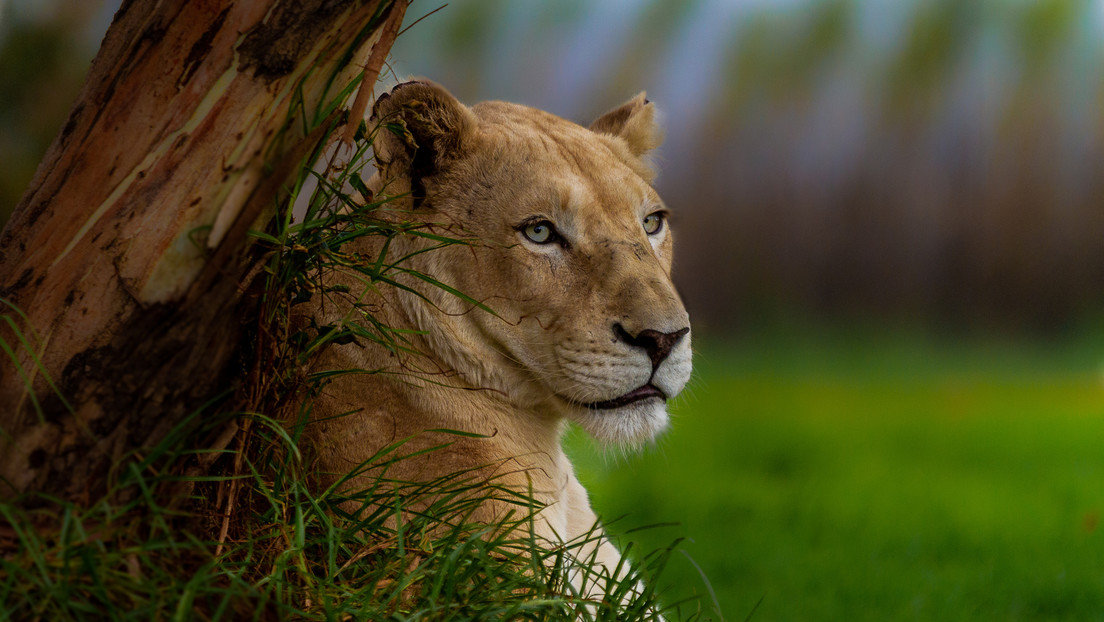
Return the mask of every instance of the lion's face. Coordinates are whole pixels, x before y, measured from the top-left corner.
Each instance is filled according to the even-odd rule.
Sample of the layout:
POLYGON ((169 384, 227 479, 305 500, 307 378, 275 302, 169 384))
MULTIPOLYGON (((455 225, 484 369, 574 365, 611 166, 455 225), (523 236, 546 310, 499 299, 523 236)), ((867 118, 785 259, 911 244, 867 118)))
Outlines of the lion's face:
MULTIPOLYGON (((411 315, 432 334, 433 350, 472 382, 504 393, 517 403, 571 417, 601 441, 630 442, 651 438, 667 424, 666 400, 680 393, 690 376, 691 358, 688 316, 671 280, 672 243, 667 209, 650 184, 651 173, 639 156, 656 143, 651 106, 641 96, 598 120, 591 130, 528 107, 492 101, 466 109, 433 84, 414 83, 418 102, 447 96, 448 113, 461 121, 442 141, 410 129, 421 150, 432 144, 433 163, 419 162, 417 153, 405 163, 393 143, 388 155, 405 170, 411 170, 412 206, 447 231, 477 240, 472 245, 454 246, 417 256, 418 267, 493 309, 493 315, 440 292, 425 290, 438 306, 437 310, 410 296, 411 315)), ((409 126, 441 115, 429 107, 409 126)))

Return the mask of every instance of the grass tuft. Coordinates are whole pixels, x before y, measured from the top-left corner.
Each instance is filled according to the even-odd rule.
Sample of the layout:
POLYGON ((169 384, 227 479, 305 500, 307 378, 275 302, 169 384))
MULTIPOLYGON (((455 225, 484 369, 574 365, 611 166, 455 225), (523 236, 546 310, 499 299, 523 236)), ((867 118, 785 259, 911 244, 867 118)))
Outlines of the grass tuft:
MULTIPOLYGON (((224 457, 239 461, 244 475, 190 475, 190 465, 207 454, 186 448, 195 442, 191 426, 183 424, 149 458, 129 460, 110 496, 87 508, 43 497, 20 503, 0 504, 4 527, 0 529, 0 620, 42 620, 411 619, 456 620, 513 619, 652 620, 665 611, 647 577, 661 571, 673 548, 647 555, 639 569, 620 569, 610 574, 586 554, 598 533, 561 545, 536 540, 528 527, 538 506, 531 498, 481 483, 462 472, 427 483, 387 479, 388 465, 405 458, 400 441, 349 475, 378 474, 372 487, 349 494, 338 487, 317 491, 293 438, 281 423, 261 416, 236 418, 250 423, 252 446, 243 452, 223 451, 224 457), (519 509, 495 524, 472 523, 469 517, 491 496, 507 499, 519 509), (221 538, 213 536, 226 515, 195 512, 236 486, 232 525, 221 538), (188 490, 185 508, 164 504, 167 490, 188 490), (588 586, 597 586, 605 595, 596 598, 588 586)), ((228 418, 217 415, 203 430, 213 432, 228 418)))

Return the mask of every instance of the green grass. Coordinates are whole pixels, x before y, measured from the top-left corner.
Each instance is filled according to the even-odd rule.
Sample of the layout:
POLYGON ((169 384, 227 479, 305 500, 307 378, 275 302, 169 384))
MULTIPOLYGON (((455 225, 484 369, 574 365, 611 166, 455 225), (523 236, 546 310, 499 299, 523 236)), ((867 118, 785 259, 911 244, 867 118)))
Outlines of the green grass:
MULTIPOLYGON (((175 475, 178 466, 201 454, 185 449, 194 443, 181 426, 145 460, 128 462, 110 496, 84 508, 39 497, 35 507, 0 502, 0 620, 583 620, 604 621, 681 619, 679 611, 659 602, 649 580, 665 566, 671 548, 650 553, 638 567, 615 576, 593 561, 586 550, 596 533, 560 545, 534 539, 530 523, 535 502, 515 492, 508 493, 461 473, 427 483, 400 482, 385 478, 388 464, 405 456, 400 442, 363 465, 362 472, 379 475, 378 483, 364 491, 319 490, 280 423, 253 417, 254 450, 242 454, 246 477, 175 475), (165 506, 167 488, 188 485, 193 507, 222 494, 231 482, 242 486, 228 538, 215 538, 196 524, 203 516, 165 506), (515 502, 518 512, 493 525, 472 523, 469 518, 479 504, 492 496, 515 502)), ((219 514, 207 516, 218 525, 219 514)))
MULTIPOLYGON (((673 429, 656 446, 632 457, 599 454, 576 432, 572 439, 576 463, 596 509, 605 517, 627 515, 612 531, 643 522, 679 522, 681 526, 631 534, 646 547, 674 535, 688 538, 683 550, 708 576, 726 620, 790 620, 1104 620, 1104 534, 1098 526, 1104 506, 1104 344, 1097 336, 1057 343, 981 341, 931 343, 920 338, 841 334, 753 340, 707 348, 698 354, 696 382, 674 410, 673 429)), ((701 582, 687 557, 675 557, 667 574, 677 593, 701 582)))

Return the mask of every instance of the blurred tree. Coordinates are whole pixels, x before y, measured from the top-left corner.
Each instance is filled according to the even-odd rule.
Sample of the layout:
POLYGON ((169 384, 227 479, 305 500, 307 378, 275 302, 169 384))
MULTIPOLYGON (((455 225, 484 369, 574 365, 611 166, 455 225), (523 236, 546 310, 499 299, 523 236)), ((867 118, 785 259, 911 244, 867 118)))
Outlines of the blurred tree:
POLYGON ((179 3, 133 0, 119 9, 75 105, 0 238, 0 299, 5 307, 0 342, 6 355, 0 362, 0 469, 3 496, 33 490, 81 502, 104 492, 107 470, 125 454, 152 445, 197 408, 234 385, 235 374, 226 373, 240 336, 241 320, 258 301, 241 295, 255 258, 249 256, 246 232, 264 219, 286 184, 346 114, 358 124, 365 110, 344 110, 351 84, 369 91, 402 21, 407 1, 368 0, 336 3, 323 0, 179 3))
POLYGON ((50 15, 37 19, 29 19, 9 8, 0 18, 3 34, 0 38, 0 227, 6 222, 33 175, 35 165, 41 158, 57 130, 58 121, 64 118, 80 87, 90 55, 81 44, 80 32, 96 3, 89 2, 54 11, 50 15))
POLYGON ((665 0, 651 0, 639 10, 631 30, 633 35, 616 58, 602 59, 607 68, 602 73, 603 79, 598 82, 599 91, 593 99, 598 100, 605 98, 616 100, 626 93, 637 92, 642 88, 638 81, 641 68, 654 67, 671 53, 672 34, 680 31, 695 12, 702 9, 703 0, 687 0, 676 2, 665 0))
POLYGON ((958 0, 939 0, 919 3, 899 51, 888 66, 885 84, 885 110, 888 114, 905 118, 923 119, 932 113, 945 99, 947 86, 951 84, 953 72, 959 67, 971 41, 975 41, 983 20, 984 5, 980 2, 962 2, 958 0))
POLYGON ((1084 0, 1037 0, 1025 5, 1020 11, 1015 27, 1020 57, 1018 64, 1024 73, 1030 75, 1047 69, 1054 59, 1055 55, 1062 51, 1064 43, 1069 40, 1071 30, 1077 23, 1079 18, 1086 17, 1086 11, 1094 8, 1091 3, 1084 0))

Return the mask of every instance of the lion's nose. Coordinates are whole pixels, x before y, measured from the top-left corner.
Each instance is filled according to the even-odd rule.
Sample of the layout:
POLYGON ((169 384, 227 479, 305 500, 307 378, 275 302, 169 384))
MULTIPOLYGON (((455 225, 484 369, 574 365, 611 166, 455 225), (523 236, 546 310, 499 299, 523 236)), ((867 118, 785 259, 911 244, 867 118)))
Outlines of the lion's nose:
POLYGON ((670 353, 675 346, 689 331, 689 326, 676 331, 665 333, 650 329, 643 330, 634 336, 629 333, 620 323, 615 323, 613 329, 618 338, 630 345, 643 348, 648 355, 654 371, 670 353))

